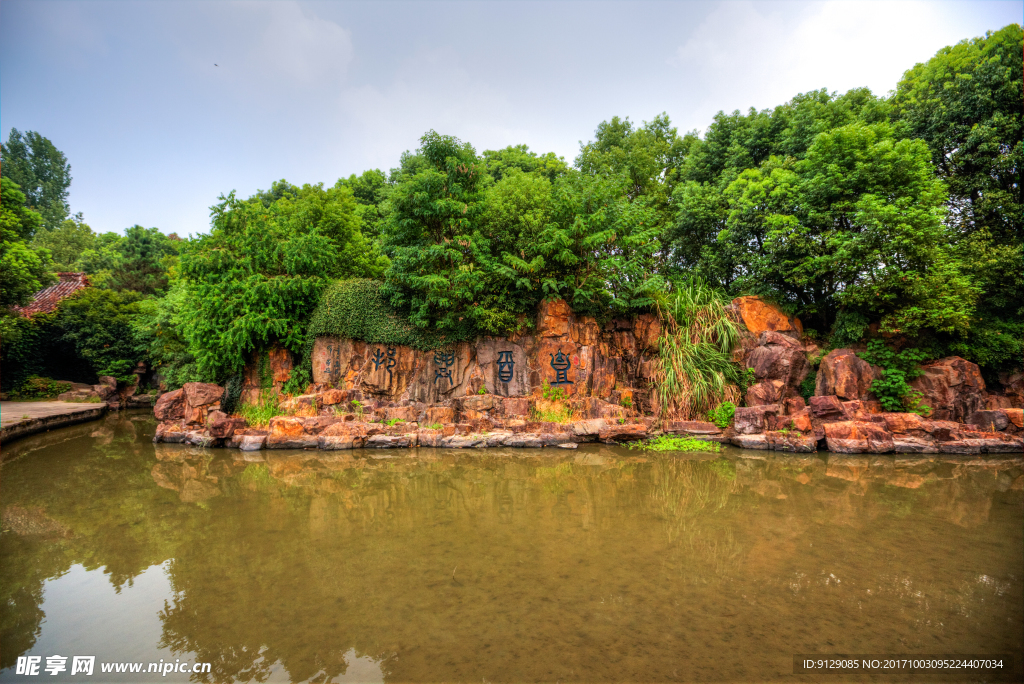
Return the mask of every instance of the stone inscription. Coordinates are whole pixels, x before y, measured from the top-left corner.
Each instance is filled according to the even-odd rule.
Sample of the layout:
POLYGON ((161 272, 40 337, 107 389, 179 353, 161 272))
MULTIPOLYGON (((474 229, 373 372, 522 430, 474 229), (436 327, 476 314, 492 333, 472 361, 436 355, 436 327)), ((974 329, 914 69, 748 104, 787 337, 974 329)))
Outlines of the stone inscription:
POLYGON ((549 354, 551 358, 550 366, 556 371, 556 379, 551 383, 552 385, 567 384, 573 384, 573 381, 569 380, 567 376, 567 372, 571 367, 571 362, 570 357, 566 355, 559 349, 557 354, 549 354))
POLYGON ((437 366, 434 379, 436 383, 440 384, 442 380, 447 380, 450 388, 454 383, 451 368, 455 362, 455 352, 437 352, 434 356, 435 365, 437 366))
POLYGON ((497 361, 498 371, 498 378, 503 382, 508 382, 512 380, 513 376, 515 362, 513 359, 513 351, 499 352, 497 361))

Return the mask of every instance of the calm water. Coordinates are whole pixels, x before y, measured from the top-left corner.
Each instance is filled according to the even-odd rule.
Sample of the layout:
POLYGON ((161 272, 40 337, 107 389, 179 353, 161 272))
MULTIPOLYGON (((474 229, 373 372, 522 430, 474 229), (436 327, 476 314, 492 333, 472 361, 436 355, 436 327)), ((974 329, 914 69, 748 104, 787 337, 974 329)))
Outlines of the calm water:
POLYGON ((350 452, 317 460, 317 452, 263 452, 266 462, 245 462, 239 452, 151 444, 155 423, 143 414, 73 427, 11 444, 0 472, 0 590, 3 594, 0 655, 2 681, 62 681, 69 673, 24 677, 14 674, 17 656, 96 655, 96 675, 80 681, 541 681, 833 681, 837 676, 792 675, 793 653, 877 653, 882 654, 1015 653, 1020 678, 1024 622, 1024 498, 1020 489, 1024 460, 778 456, 728 449, 717 458, 631 452, 625 448, 591 445, 572 451, 491 450, 487 451, 350 452), (211 662, 211 675, 99 674, 99 662, 211 662))

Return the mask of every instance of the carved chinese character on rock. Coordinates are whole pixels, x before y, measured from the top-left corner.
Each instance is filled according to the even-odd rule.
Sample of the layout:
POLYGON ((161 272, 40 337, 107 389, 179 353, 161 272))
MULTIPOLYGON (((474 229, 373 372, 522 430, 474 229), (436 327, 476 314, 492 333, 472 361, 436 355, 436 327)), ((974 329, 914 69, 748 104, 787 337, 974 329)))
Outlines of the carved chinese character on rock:
POLYGON ((379 370, 380 365, 385 361, 386 357, 380 348, 377 348, 371 358, 371 360, 374 364, 374 371, 379 370))
POLYGON ((503 351, 498 353, 497 365, 498 367, 498 378, 503 382, 507 382, 512 381, 515 362, 513 359, 513 351, 503 351))
POLYGON ((566 355, 560 350, 555 354, 549 354, 551 357, 551 366, 556 372, 556 379, 551 383, 552 385, 567 384, 573 384, 573 381, 569 380, 567 376, 567 372, 571 367, 571 362, 570 357, 566 355))
POLYGON ((451 387, 454 383, 451 368, 454 364, 455 360, 455 352, 436 352, 434 356, 435 363, 437 367, 435 370, 435 382, 441 383, 440 380, 447 379, 451 387))

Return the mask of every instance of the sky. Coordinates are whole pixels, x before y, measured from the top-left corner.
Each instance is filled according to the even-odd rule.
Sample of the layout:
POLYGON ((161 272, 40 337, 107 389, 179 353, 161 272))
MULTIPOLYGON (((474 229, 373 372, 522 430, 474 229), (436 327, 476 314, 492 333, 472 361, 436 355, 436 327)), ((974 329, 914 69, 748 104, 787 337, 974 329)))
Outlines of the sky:
POLYGON ((479 152, 523 143, 539 153, 552 151, 571 162, 600 123, 617 115, 641 123, 665 111, 679 131, 705 131, 716 112, 776 107, 802 92, 823 88, 839 92, 865 86, 880 95, 893 90, 905 70, 930 58, 940 48, 1023 20, 1024 0, 779 2, 739 0, 724 2, 535 2, 399 0, 312 2, 267 0, 243 2, 0 0, 0 134, 5 141, 11 129, 39 131, 65 153, 73 169, 69 203, 96 232, 119 231, 136 224, 186 236, 209 231, 209 207, 232 189, 244 198, 282 178, 296 184, 325 182, 376 167, 386 171, 430 129, 470 142, 479 152))

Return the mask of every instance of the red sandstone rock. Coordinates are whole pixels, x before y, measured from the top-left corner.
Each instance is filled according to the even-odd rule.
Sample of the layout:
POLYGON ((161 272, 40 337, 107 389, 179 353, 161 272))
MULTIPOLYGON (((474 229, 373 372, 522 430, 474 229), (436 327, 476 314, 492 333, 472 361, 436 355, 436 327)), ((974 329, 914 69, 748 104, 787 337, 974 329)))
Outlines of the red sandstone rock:
POLYGON ((161 394, 154 407, 154 415, 158 421, 177 420, 184 418, 185 400, 185 394, 183 389, 179 389, 174 391, 161 394))
POLYGON ((873 422, 855 421, 844 421, 825 424, 824 431, 829 450, 838 453, 887 453, 893 451, 893 436, 883 426, 873 422))
POLYGON ((883 420, 887 429, 894 434, 901 434, 919 432, 925 431, 925 421, 920 415, 912 413, 898 413, 894 412, 880 414, 883 420))
POLYGON ((544 300, 538 308, 537 328, 538 334, 542 337, 554 337, 567 336, 569 332, 569 320, 572 315, 571 307, 563 300, 544 300))
POLYGON ((799 335, 803 333, 803 328, 798 318, 790 317, 775 306, 755 296, 744 296, 732 300, 732 306, 737 312, 744 325, 752 334, 757 335, 765 331, 793 332, 799 335))
POLYGON ((977 365, 958 357, 948 357, 921 366, 923 374, 909 383, 914 389, 922 394, 921 403, 932 408, 932 417, 942 420, 964 421, 971 415, 985 406, 985 384, 977 365))
POLYGON ((813 396, 810 400, 810 407, 813 417, 824 422, 831 421, 846 420, 845 411, 842 403, 835 395, 826 395, 824 396, 813 396))
POLYGON ((813 435, 807 435, 797 432, 792 432, 770 431, 765 434, 769 449, 776 451, 803 453, 812 453, 817 451, 817 441, 813 435))
POLYGON ((822 359, 818 371, 815 394, 823 396, 836 395, 842 400, 853 400, 876 399, 870 391, 871 383, 881 374, 880 367, 874 367, 858 357, 854 351, 849 349, 839 349, 831 352, 822 359))
POLYGON ((709 422, 699 421, 670 420, 665 422, 664 431, 671 434, 704 435, 719 435, 723 432, 714 424, 709 422))
POLYGON ((424 423, 429 425, 432 424, 438 424, 453 423, 455 419, 454 414, 454 410, 450 407, 439 406, 437 407, 431 407, 426 409, 425 414, 424 423))
POLYGON ((188 406, 192 408, 197 408, 211 405, 220 401, 224 393, 224 388, 214 384, 192 382, 194 383, 186 383, 183 388, 185 396, 185 401, 188 406))
POLYGON ((790 397, 785 401, 786 413, 791 415, 794 414, 799 413, 805 409, 807 405, 803 397, 798 395, 790 397))
POLYGON ((979 410, 971 414, 966 422, 971 425, 979 428, 984 431, 1001 431, 1006 429, 1009 423, 1008 417, 1004 410, 979 410))
POLYGON ((1010 423, 1018 428, 1024 429, 1024 409, 1018 408, 1004 409, 1010 423))
POLYGON ((647 427, 642 423, 636 423, 620 424, 615 423, 607 425, 599 431, 598 438, 603 442, 607 443, 633 441, 644 439, 647 435, 647 427))
POLYGON ((341 390, 335 389, 328 389, 320 395, 319 403, 323 406, 331 406, 344 403, 346 399, 345 393, 341 390))
POLYGON ((211 413, 208 417, 208 428, 211 436, 215 438, 222 439, 231 438, 237 430, 246 428, 245 419, 237 416, 227 416, 221 412, 217 411, 211 413), (219 414, 215 419, 210 420, 214 413, 219 414))
MULTIPOLYGON (((790 337, 774 331, 766 330, 759 335, 758 344, 746 357, 745 365, 753 370, 756 378, 761 382, 770 381, 781 381, 783 388, 795 389, 807 375, 809 367, 799 342, 790 337)), ((788 393, 782 388, 779 395, 788 393)))
POLYGON ((766 415, 776 415, 779 411, 779 405, 767 405, 765 406, 743 407, 737 408, 735 412, 733 425, 737 434, 754 434, 764 432, 766 428, 766 415))
POLYGON ((750 386, 747 391, 745 397, 745 403, 749 406, 759 406, 780 403, 783 399, 786 387, 784 382, 780 380, 773 380, 757 383, 750 386))

